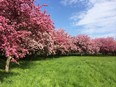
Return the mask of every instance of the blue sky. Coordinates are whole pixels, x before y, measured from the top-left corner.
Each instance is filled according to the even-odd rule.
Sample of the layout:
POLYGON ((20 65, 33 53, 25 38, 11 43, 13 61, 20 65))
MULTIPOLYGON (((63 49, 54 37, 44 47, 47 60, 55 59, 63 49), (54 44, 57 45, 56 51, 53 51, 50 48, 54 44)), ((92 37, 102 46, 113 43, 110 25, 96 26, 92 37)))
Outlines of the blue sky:
POLYGON ((60 29, 61 28, 65 30, 68 33, 73 36, 80 34, 86 34, 94 38, 97 37, 106 37, 110 36, 116 38, 116 0, 36 0, 35 2, 36 6, 39 2, 40 5, 45 4, 49 5, 47 7, 43 7, 42 10, 46 9, 48 14, 52 15, 51 16, 51 18, 55 24, 56 29, 60 29))

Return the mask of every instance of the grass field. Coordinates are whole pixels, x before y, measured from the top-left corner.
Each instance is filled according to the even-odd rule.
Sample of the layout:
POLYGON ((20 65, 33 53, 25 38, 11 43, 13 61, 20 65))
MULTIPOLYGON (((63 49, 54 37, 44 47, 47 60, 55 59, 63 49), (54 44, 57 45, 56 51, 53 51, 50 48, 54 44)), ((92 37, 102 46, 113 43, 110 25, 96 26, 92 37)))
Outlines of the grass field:
POLYGON ((43 60, 32 60, 34 61, 24 60, 20 61, 20 65, 12 64, 11 65, 10 73, 4 73, 2 69, 0 69, 0 87, 116 87, 116 57, 109 57, 111 56, 105 57, 100 57, 86 56, 82 57, 78 56, 68 56, 70 57, 65 57, 55 58, 43 60))

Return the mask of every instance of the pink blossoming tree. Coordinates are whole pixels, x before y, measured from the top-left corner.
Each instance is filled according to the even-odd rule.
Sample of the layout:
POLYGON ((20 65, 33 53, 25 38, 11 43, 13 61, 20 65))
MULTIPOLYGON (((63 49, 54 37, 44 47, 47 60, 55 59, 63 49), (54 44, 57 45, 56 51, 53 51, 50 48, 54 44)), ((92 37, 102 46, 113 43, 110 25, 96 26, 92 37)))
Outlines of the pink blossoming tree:
MULTIPOLYGON (((34 5, 34 1, 32 0, 1 0, 0 3, 0 39, 0 50, 4 56, 5 55, 7 58, 5 70, 7 73, 9 70, 9 66, 10 60, 17 63, 16 59, 22 58, 31 51, 35 51, 36 48, 37 50, 37 46, 40 50, 41 49, 46 46, 43 43, 43 36, 48 39, 51 39, 44 35, 45 34, 50 35, 50 32, 53 31, 54 27, 52 22, 49 16, 50 15, 47 15, 45 11, 43 12, 39 9, 43 6, 38 6, 38 7, 34 5), (33 44, 35 45, 32 45, 33 44)), ((45 41, 45 39, 44 38, 44 43, 45 41)))
POLYGON ((100 53, 104 54, 105 55, 110 54, 108 53, 113 54, 114 54, 116 49, 116 42, 112 37, 109 37, 105 38, 96 38, 95 41, 96 45, 97 43, 97 47, 98 45, 100 49, 100 53))
POLYGON ((97 47, 97 46, 93 40, 89 37, 86 35, 79 35, 75 37, 75 42, 74 43, 77 47, 77 53, 82 54, 80 55, 87 54, 94 54, 99 52, 99 47, 97 47))

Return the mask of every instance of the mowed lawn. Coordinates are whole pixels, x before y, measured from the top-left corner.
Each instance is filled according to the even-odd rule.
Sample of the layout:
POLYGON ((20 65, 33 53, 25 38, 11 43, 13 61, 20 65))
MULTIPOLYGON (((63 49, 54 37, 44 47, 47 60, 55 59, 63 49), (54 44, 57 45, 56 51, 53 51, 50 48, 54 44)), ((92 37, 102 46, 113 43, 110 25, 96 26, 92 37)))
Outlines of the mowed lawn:
POLYGON ((112 57, 111 56, 103 57, 85 56, 71 56, 67 57, 51 58, 44 60, 36 60, 38 59, 31 61, 27 60, 23 61, 25 60, 20 61, 20 65, 12 64, 11 65, 10 73, 4 73, 2 69, 0 69, 0 87, 116 87, 116 56, 112 57))

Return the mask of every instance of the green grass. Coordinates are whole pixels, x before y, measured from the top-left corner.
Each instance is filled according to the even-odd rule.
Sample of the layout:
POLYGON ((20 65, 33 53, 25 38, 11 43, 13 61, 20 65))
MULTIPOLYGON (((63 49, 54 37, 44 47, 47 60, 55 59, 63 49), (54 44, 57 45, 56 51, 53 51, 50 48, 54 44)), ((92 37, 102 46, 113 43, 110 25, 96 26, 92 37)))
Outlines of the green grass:
POLYGON ((10 73, 4 73, 2 69, 0 69, 0 87, 116 87, 116 57, 106 56, 108 57, 100 57, 86 56, 82 57, 78 56, 72 56, 68 57, 63 57, 51 59, 42 60, 38 60, 28 61, 26 60, 20 61, 20 65, 13 64, 12 63, 10 67, 11 67, 10 73))

